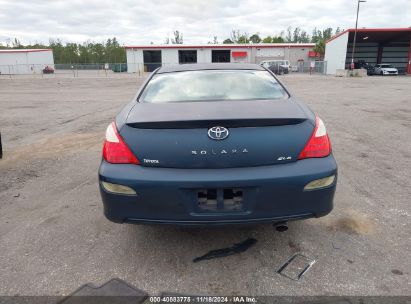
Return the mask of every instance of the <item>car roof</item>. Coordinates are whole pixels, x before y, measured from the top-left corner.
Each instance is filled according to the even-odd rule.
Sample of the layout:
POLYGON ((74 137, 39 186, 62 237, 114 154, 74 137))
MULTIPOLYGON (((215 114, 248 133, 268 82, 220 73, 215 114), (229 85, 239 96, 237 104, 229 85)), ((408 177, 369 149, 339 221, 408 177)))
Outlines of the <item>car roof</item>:
POLYGON ((160 68, 157 72, 158 74, 175 72, 188 71, 212 70, 261 70, 259 71, 266 70, 258 64, 242 63, 206 63, 204 64, 189 64, 171 65, 167 65, 160 68))

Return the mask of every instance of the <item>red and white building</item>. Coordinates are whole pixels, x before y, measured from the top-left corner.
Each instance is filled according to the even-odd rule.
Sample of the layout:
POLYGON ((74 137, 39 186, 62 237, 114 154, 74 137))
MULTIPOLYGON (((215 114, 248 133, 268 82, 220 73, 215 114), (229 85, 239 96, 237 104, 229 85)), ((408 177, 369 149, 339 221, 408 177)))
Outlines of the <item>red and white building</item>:
MULTIPOLYGON (((394 65, 400 72, 411 74, 411 28, 362 28, 357 30, 356 43, 354 53, 354 62, 363 61, 373 65, 384 63, 394 65)), ((348 29, 333 37, 326 42, 325 58, 324 59, 327 63, 326 74, 335 74, 338 69, 349 69, 351 63, 355 29, 348 29)))
POLYGON ((1 50, 0 48, 0 74, 41 74, 45 66, 53 66, 54 64, 53 52, 52 49, 7 49, 1 50))
POLYGON ((274 60, 278 59, 289 60, 291 65, 295 65, 299 62, 314 60, 316 54, 312 51, 315 45, 311 43, 302 44, 300 43, 276 43, 272 44, 217 44, 195 45, 156 45, 134 46, 126 46, 128 72, 133 73, 137 72, 152 71, 159 66, 171 64, 198 63, 225 62, 235 62, 258 63, 264 60, 274 60))

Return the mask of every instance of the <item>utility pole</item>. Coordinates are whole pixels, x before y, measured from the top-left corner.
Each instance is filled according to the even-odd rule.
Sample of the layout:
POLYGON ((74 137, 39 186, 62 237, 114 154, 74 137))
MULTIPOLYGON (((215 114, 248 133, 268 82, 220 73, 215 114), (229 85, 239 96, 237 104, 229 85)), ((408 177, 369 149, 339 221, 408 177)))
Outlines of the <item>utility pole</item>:
POLYGON ((2 159, 3 155, 2 145, 1 136, 1 132, 0 135, 0 159, 2 159))
POLYGON ((351 70, 355 69, 354 68, 354 57, 356 42, 357 30, 358 24, 358 20, 360 4, 362 2, 366 2, 366 0, 358 0, 357 7, 356 21, 354 35, 353 43, 352 47, 351 62, 351 70))

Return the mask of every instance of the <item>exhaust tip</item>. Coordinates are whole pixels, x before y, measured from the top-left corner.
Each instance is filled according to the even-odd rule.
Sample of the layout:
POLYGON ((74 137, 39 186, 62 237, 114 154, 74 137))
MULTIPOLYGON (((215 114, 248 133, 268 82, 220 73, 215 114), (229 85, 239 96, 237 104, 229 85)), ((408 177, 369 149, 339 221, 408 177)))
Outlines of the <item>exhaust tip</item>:
POLYGON ((288 230, 288 226, 287 223, 277 223, 279 224, 274 224, 275 228, 278 232, 284 232, 288 230))

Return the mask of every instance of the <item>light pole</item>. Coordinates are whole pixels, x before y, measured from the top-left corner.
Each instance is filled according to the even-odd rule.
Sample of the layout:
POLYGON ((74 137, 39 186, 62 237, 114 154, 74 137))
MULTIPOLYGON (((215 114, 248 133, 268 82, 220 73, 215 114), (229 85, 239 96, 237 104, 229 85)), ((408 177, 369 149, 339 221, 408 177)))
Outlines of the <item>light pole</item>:
POLYGON ((352 48, 351 61, 351 68, 353 71, 354 67, 354 55, 356 43, 357 28, 358 24, 358 20, 360 4, 362 2, 366 2, 366 0, 358 0, 357 9, 356 20, 354 36, 352 48))

